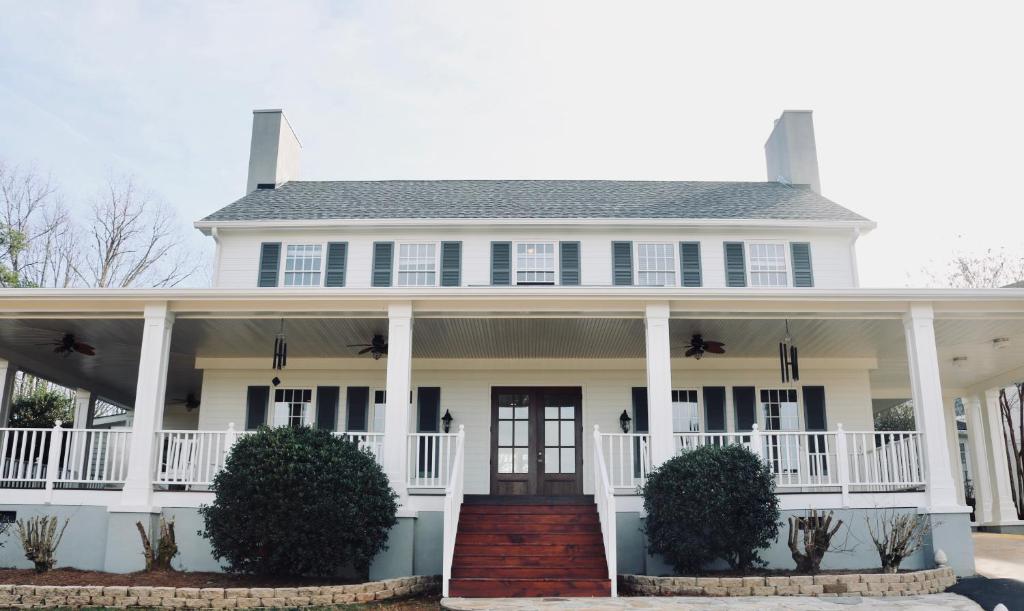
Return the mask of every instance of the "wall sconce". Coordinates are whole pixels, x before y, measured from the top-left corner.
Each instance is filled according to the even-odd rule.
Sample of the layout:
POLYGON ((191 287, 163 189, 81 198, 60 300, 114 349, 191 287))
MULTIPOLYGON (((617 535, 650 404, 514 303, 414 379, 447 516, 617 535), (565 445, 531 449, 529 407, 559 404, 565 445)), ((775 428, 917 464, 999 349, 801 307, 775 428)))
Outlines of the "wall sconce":
POLYGON ((443 429, 444 433, 449 433, 450 431, 451 422, 453 421, 453 417, 450 413, 450 411, 446 409, 445 415, 441 418, 443 425, 443 429))
POLYGON ((631 420, 632 420, 624 409, 619 418, 619 424, 624 434, 629 432, 631 420))

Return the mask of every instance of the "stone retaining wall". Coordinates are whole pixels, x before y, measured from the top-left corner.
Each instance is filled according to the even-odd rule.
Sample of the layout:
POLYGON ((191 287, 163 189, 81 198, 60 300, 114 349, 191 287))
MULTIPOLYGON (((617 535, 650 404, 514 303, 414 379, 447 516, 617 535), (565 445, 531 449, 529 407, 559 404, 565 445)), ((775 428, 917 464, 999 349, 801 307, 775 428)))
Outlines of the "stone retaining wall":
POLYGON ((833 596, 848 595, 871 596, 900 596, 942 592, 957 581, 952 568, 941 567, 934 569, 894 574, 873 573, 865 574, 826 574, 810 576, 714 577, 658 577, 638 575, 618 575, 619 593, 653 596, 769 596, 774 595, 833 596))
POLYGON ((211 609, 324 606, 404 597, 438 591, 440 586, 440 576, 418 576, 349 585, 282 588, 188 588, 133 586, 44 586, 0 585, 0 608, 31 608, 54 607, 76 608, 89 607, 145 607, 211 609))

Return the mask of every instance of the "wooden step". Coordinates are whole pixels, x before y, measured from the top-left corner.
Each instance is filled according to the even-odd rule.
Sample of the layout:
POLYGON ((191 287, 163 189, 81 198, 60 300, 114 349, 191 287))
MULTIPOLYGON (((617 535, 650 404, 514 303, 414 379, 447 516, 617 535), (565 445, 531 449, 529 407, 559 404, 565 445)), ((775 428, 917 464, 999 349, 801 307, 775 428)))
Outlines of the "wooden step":
POLYGON ((556 568, 561 567, 580 567, 591 568, 598 567, 604 570, 607 566, 602 549, 599 554, 562 554, 540 555, 496 555, 492 547, 491 554, 482 549, 480 554, 476 555, 456 552, 453 561, 453 566, 494 566, 511 568, 516 567, 556 568))
POLYGON ((603 540, 600 533, 545 533, 527 532, 492 534, 467 532, 457 534, 457 543, 485 545, 515 544, 520 545, 551 544, 578 545, 592 545, 603 546, 603 540))
POLYGON ((600 525, 596 523, 582 523, 540 524, 518 520, 516 521, 505 521, 464 523, 460 521, 458 532, 462 534, 473 534, 534 533, 547 535, 551 536, 561 534, 588 533, 596 533, 600 535, 600 525))
POLYGON ((594 505, 595 501, 593 495, 549 496, 507 495, 464 495, 463 506, 482 505, 501 505, 506 506, 519 505, 594 505))
POLYGON ((596 514, 596 505, 589 505, 474 505, 465 505, 461 508, 460 515, 498 515, 502 514, 513 515, 581 515, 596 514))
POLYGON ((591 524, 598 528, 601 526, 597 513, 575 514, 566 514, 562 513, 552 514, 536 514, 526 517, 520 514, 483 514, 479 513, 473 514, 461 513, 459 521, 459 527, 482 524, 527 523, 542 525, 583 524, 591 524))
POLYGON ((518 556, 555 556, 562 557, 593 556, 604 558, 604 549, 603 544, 526 544, 519 545, 471 544, 463 543, 461 534, 457 539, 455 549, 455 556, 486 556, 493 555, 518 556))
POLYGON ((600 579, 607 578, 608 571, 606 566, 587 567, 566 565, 558 567, 517 567, 491 566, 474 564, 467 566, 455 564, 452 569, 452 577, 459 578, 516 579, 600 579))
POLYGON ((611 592, 611 584, 609 579, 498 579, 454 578, 450 580, 449 591, 451 597, 547 597, 551 596, 568 597, 609 597, 611 592))

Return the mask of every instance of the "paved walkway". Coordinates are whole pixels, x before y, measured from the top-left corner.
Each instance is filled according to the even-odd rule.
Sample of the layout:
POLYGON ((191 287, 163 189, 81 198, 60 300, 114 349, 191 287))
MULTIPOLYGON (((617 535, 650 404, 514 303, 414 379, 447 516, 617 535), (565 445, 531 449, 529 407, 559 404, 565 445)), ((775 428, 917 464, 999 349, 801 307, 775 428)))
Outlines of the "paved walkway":
POLYGON ((617 611, 623 609, 667 609, 697 611, 745 610, 792 611, 846 611, 850 609, 872 609, 877 611, 892 609, 922 611, 941 609, 964 611, 978 611, 982 608, 967 598, 955 594, 943 593, 908 597, 861 597, 857 596, 824 598, 779 596, 773 597, 741 597, 719 598, 697 597, 628 597, 595 599, 591 598, 533 598, 477 599, 451 598, 442 599, 441 608, 456 611, 482 611, 489 610, 534 611, 568 609, 578 611, 617 611))
POLYGON ((973 536, 976 570, 978 574, 995 579, 999 578, 1014 579, 1024 582, 1024 535, 1004 534, 976 532, 973 536))

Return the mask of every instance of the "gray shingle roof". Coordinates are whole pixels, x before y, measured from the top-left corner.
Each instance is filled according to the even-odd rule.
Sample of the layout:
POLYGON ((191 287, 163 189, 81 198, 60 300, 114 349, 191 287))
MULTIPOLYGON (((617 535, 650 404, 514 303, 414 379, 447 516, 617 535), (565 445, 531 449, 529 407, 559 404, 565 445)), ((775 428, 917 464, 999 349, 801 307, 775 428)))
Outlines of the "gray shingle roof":
POLYGON ((800 185, 789 186, 773 182, 623 181, 581 180, 439 180, 435 181, 293 181, 272 190, 256 190, 207 217, 202 221, 324 220, 333 219, 754 219, 868 222, 865 218, 800 185))

